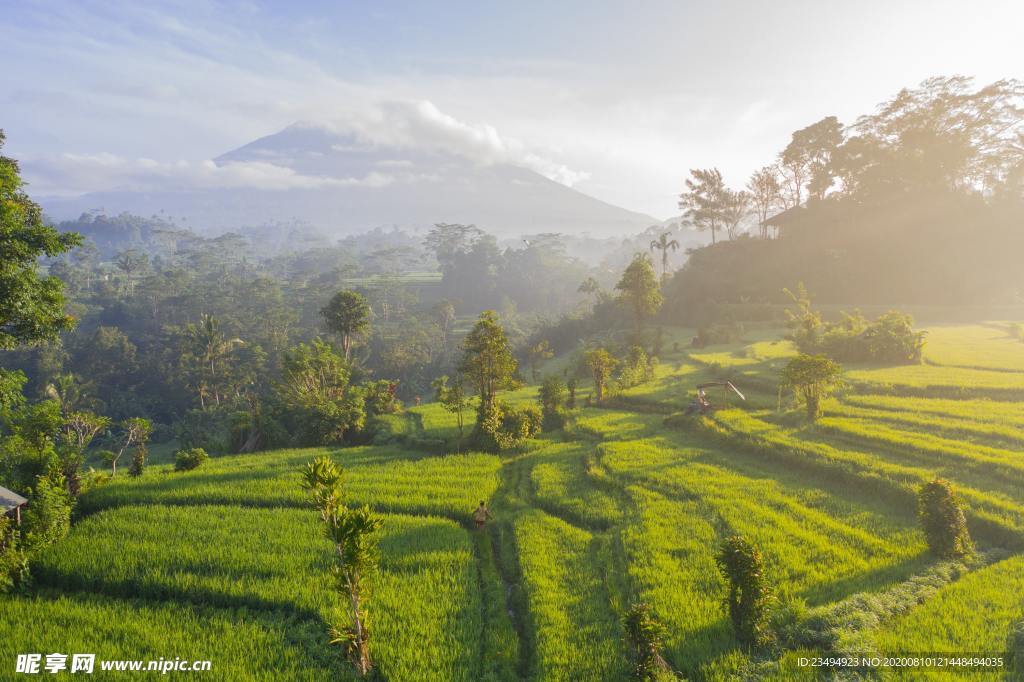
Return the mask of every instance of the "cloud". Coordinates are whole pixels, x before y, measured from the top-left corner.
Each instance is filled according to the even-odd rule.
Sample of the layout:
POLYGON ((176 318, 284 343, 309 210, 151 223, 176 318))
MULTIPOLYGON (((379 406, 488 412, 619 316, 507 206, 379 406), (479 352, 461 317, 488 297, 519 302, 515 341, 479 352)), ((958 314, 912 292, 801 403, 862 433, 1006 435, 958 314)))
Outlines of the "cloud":
MULTIPOLYGON (((348 112, 344 119, 325 122, 305 122, 299 125, 324 128, 338 134, 354 135, 366 144, 402 149, 451 153, 484 165, 506 163, 526 167, 554 181, 571 186, 590 177, 590 172, 576 170, 553 158, 550 153, 531 148, 519 140, 501 135, 495 126, 485 123, 469 123, 444 112, 430 100, 388 100, 370 104, 360 109, 348 112)), ((346 145, 332 145, 335 151, 347 151, 346 145)))
POLYGON ((53 158, 38 159, 31 163, 29 179, 34 189, 43 194, 78 194, 116 189, 142 191, 196 189, 235 189, 244 188, 271 191, 333 187, 356 187, 379 188, 395 182, 395 176, 374 171, 360 177, 336 177, 301 174, 288 167, 264 161, 248 161, 219 164, 211 160, 163 162, 147 158, 128 159, 110 153, 88 154, 67 153, 53 158))

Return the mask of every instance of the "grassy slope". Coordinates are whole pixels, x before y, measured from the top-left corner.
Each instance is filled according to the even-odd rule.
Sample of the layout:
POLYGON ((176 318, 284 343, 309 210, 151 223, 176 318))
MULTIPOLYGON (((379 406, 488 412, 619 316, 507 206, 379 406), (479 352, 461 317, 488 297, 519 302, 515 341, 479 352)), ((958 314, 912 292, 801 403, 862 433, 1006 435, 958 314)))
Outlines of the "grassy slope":
MULTIPOLYGON (((456 417, 429 403, 389 419, 391 431, 406 444, 336 450, 292 450, 219 458, 186 475, 155 465, 141 480, 120 479, 87 495, 81 505, 86 515, 67 538, 36 563, 37 596, 0 597, 0 628, 17 634, 2 640, 0 658, 60 645, 107 655, 151 657, 209 652, 219 679, 319 679, 346 669, 336 649, 325 644, 326 624, 336 619, 337 605, 325 586, 329 552, 298 486, 298 469, 314 455, 328 452, 345 466, 351 499, 386 514, 374 622, 377 661, 386 678, 396 680, 626 679, 629 670, 619 617, 631 601, 646 600, 670 629, 665 658, 689 679, 726 679, 744 669, 756 679, 793 679, 796 651, 783 655, 781 664, 758 662, 736 644, 721 607, 723 585, 714 563, 715 545, 726 533, 743 532, 763 548, 777 593, 826 610, 860 592, 883 593, 931 569, 914 517, 913 486, 938 472, 958 482, 971 508, 971 523, 984 549, 1024 534, 1024 502, 1014 493, 1024 421, 1022 403, 977 399, 1012 397, 1020 385, 1011 347, 984 327, 933 333, 926 365, 916 368, 859 368, 854 390, 828 404, 826 421, 808 429, 795 413, 776 414, 775 375, 792 348, 761 331, 751 343, 705 349, 688 360, 685 351, 668 351, 655 380, 625 392, 604 407, 579 409, 572 429, 534 441, 523 452, 502 456, 440 453, 457 449, 456 417), (725 373, 736 378, 749 402, 708 419, 665 425, 665 416, 685 406, 693 384, 725 373), (468 531, 468 515, 480 498, 491 500, 496 521, 487 532, 468 531), (957 382, 974 381, 965 394, 957 382)), ((863 634, 885 652, 1000 647, 1022 615, 1012 599, 1024 586, 1018 556, 954 581, 901 615, 871 624, 863 634)), ((535 399, 535 386, 505 396, 513 403, 535 399)))

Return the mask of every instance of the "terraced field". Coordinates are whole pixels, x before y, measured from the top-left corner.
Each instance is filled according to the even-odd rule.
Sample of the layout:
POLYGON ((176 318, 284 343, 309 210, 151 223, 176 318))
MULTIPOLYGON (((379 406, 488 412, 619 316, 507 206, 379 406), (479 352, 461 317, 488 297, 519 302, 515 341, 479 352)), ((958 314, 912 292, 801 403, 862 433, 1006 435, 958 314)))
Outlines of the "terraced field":
MULTIPOLYGON (((624 680, 631 675, 621 618, 631 603, 645 600, 668 629, 665 658, 681 679, 815 679, 799 658, 848 653, 1024 653, 1024 399, 1024 377, 997 327, 977 325, 933 333, 925 366, 852 369, 848 391, 826 403, 824 419, 810 426, 775 391, 777 369, 793 349, 761 332, 750 343, 665 354, 655 380, 624 392, 602 406, 577 409, 570 428, 534 440, 519 452, 496 455, 459 452, 456 417, 430 403, 391 418, 391 443, 339 450, 292 450, 216 458, 194 472, 174 473, 161 464, 136 481, 123 478, 86 494, 72 533, 32 565, 36 583, 29 594, 0 597, 0 629, 0 659, 11 660, 20 652, 85 651, 115 658, 210 657, 218 680, 349 680, 349 669, 325 635, 340 606, 326 586, 331 553, 299 486, 299 469, 316 455, 327 453, 344 467, 349 498, 382 513, 381 570, 373 595, 373 652, 384 680, 624 680), (793 615, 773 648, 752 652, 737 643, 722 605, 725 586, 713 560, 719 541, 732 532, 744 534, 763 551, 777 603, 793 615), (939 562, 928 553, 915 517, 915 487, 937 475, 952 480, 968 504, 968 521, 980 554, 966 563, 939 562), (695 382, 725 374, 741 385, 749 399, 700 419, 679 417, 695 382), (469 516, 479 499, 488 499, 495 519, 483 532, 471 527, 469 516)), ((985 674, 945 670, 938 679, 1017 679, 1008 671, 985 674)), ((921 671, 888 671, 882 678, 921 679, 921 671)), ((535 386, 509 396, 517 402, 535 398, 535 386)))

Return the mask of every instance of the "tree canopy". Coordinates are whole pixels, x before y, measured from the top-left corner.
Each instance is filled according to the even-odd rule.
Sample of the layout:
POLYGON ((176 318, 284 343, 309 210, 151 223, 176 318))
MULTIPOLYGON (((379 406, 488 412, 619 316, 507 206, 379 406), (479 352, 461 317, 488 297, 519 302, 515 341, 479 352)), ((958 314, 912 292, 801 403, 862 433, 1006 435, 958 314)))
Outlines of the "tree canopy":
MULTIPOLYGON (((40 257, 55 257, 82 243, 80 236, 73 233, 61 233, 43 222, 42 211, 26 194, 16 160, 0 155, 0 349, 8 349, 27 344, 34 344, 55 338, 60 332, 71 328, 75 320, 66 313, 62 282, 57 277, 39 275, 37 263, 40 257)), ((4 133, 0 129, 0 152, 5 140, 4 133)))

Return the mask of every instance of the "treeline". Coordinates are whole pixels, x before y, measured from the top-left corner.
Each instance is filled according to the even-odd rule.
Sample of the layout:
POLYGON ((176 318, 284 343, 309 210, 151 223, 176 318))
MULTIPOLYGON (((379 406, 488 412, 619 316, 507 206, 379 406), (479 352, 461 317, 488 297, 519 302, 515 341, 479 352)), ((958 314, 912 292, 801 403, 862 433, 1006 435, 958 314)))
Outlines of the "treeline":
POLYGON ((975 89, 969 78, 931 78, 916 89, 906 89, 847 127, 831 116, 798 131, 774 163, 757 171, 743 191, 729 189, 716 169, 694 170, 679 204, 698 228, 730 237, 695 252, 667 286, 667 316, 685 322, 702 305, 724 302, 785 302, 784 288, 802 280, 821 302, 957 304, 1019 301, 1024 289, 1024 275, 1016 261, 1024 245, 1024 84, 1009 79, 975 89))

